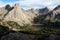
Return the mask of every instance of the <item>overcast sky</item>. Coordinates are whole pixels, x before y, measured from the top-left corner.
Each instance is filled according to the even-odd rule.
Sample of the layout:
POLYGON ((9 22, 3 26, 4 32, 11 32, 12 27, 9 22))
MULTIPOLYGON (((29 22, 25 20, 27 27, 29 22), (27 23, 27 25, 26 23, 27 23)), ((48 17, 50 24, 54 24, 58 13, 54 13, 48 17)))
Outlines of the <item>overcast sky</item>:
POLYGON ((57 6, 60 5, 60 0, 0 0, 0 7, 5 6, 7 4, 14 5, 15 3, 19 3, 20 4, 22 8, 26 9, 35 8, 42 8, 47 7, 51 9, 53 9, 57 6))

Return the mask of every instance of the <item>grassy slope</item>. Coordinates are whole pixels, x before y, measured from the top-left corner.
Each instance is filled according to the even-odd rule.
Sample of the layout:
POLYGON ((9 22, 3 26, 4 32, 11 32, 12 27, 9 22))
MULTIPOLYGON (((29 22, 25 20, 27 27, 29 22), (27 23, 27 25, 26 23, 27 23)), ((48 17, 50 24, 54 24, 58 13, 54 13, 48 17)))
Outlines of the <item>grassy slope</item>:
MULTIPOLYGON (((42 25, 37 26, 39 25, 35 25, 29 26, 31 25, 21 26, 16 23, 17 22, 10 21, 6 23, 3 25, 7 25, 5 26, 18 29, 22 32, 23 32, 31 34, 46 34, 44 33, 53 34, 60 34, 60 29, 56 28, 44 27, 40 26, 42 25)), ((11 28, 10 30, 12 30, 11 28)), ((46 25, 45 24, 45 26, 46 26, 46 25)))

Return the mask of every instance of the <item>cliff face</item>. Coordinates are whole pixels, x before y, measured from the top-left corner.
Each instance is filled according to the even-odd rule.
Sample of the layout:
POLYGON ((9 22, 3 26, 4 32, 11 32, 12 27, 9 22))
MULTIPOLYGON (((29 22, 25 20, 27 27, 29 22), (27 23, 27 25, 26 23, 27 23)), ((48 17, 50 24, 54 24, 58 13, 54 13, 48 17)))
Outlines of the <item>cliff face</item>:
POLYGON ((38 14, 40 14, 38 16, 34 18, 35 22, 38 23, 48 23, 49 21, 53 23, 56 22, 60 22, 60 5, 57 6, 57 7, 52 10, 50 10, 47 8, 40 9, 38 14))
MULTIPOLYGON (((0 23, 1 25, 4 25, 4 26, 11 26, 12 25, 15 31, 15 27, 13 25, 15 25, 16 22, 18 25, 20 25, 20 26, 32 25, 32 22, 35 16, 36 17, 36 14, 32 12, 32 10, 31 11, 26 11, 26 10, 24 10, 20 6, 19 4, 15 4, 12 8, 10 5, 7 5, 5 7, 2 8, 0 8, 1 13, 0 14, 1 16, 0 17, 2 18, 0 20, 2 21, 0 23), (13 22, 11 23, 11 22, 13 22), (9 23, 10 22, 10 23, 9 23), (13 23, 13 24, 12 24, 13 23), (11 25, 10 24, 11 24, 11 25)), ((10 28, 10 27, 9 28, 10 28)))
MULTIPOLYGON (((13 8, 13 9, 10 10, 8 9, 6 14, 5 12, 4 19, 3 21, 12 21, 16 22, 21 26, 25 26, 23 25, 30 24, 31 25, 34 17, 36 17, 36 14, 35 14, 30 11, 26 11, 22 9, 19 5, 20 4, 15 4, 13 8)), ((9 6, 8 5, 8 7, 9 7, 9 6)))
POLYGON ((60 22, 60 5, 58 6, 52 10, 52 11, 48 13, 46 18, 47 18, 52 22, 60 22))
POLYGON ((18 23, 19 25, 23 26, 25 24, 31 24, 31 22, 29 21, 27 16, 25 12, 24 14, 24 10, 22 10, 22 8, 18 5, 20 4, 15 4, 13 9, 7 13, 7 14, 4 19, 4 21, 14 21, 18 23))
POLYGON ((56 7, 53 11, 53 15, 52 15, 55 22, 57 21, 60 22, 60 5, 56 7))

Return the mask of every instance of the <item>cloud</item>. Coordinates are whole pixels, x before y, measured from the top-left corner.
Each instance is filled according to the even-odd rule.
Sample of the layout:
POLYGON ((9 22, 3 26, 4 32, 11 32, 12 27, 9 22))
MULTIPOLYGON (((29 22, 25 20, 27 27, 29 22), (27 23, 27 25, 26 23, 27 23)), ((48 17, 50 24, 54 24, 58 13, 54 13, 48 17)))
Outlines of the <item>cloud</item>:
MULTIPOLYGON (((17 3, 21 3, 19 4, 23 7, 22 8, 26 9, 33 8, 42 8, 47 7, 51 9, 55 8, 56 6, 60 4, 60 0, 17 0, 13 1, 15 0, 10 0, 10 3, 9 1, 5 3, 7 4, 11 4, 10 5, 17 3)), ((0 2, 0 6, 1 4, 6 5, 4 4, 5 2, 1 0, 0 2)), ((7 0, 5 0, 5 1, 6 1, 7 0)))
POLYGON ((33 8, 31 7, 36 8, 40 8, 47 7, 51 9, 55 8, 56 6, 60 4, 60 0, 24 0, 19 2, 22 6, 26 6, 30 8, 30 7, 33 8))

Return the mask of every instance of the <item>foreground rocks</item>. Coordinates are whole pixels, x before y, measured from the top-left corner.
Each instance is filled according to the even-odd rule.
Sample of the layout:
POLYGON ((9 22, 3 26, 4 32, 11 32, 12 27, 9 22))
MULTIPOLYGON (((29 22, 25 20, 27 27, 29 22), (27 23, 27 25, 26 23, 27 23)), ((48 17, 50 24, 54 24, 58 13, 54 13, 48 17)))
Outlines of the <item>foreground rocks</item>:
POLYGON ((1 40, 60 40, 60 35, 49 34, 37 35, 26 34, 18 32, 14 32, 16 33, 10 33, 6 35, 1 37, 1 40))
MULTIPOLYGON (((10 29, 4 26, 0 25, 0 40, 60 40, 60 34, 52 34, 54 33, 50 34, 48 33, 42 34, 34 34, 22 31, 18 31, 8 30, 10 29)), ((29 30, 28 29, 28 31, 29 31, 29 30)), ((42 31, 42 30, 41 29, 41 31, 42 31)), ((34 32, 34 31, 33 30, 33 32, 34 32)), ((40 31, 39 30, 39 32, 40 32, 40 31)))

